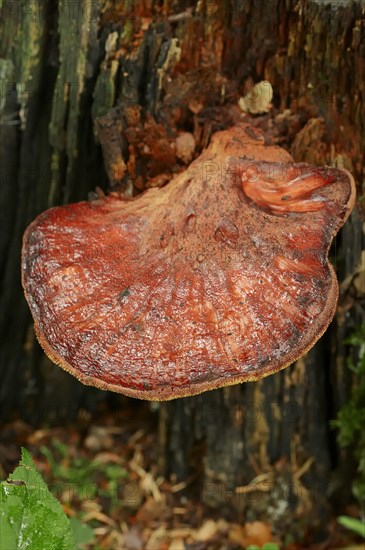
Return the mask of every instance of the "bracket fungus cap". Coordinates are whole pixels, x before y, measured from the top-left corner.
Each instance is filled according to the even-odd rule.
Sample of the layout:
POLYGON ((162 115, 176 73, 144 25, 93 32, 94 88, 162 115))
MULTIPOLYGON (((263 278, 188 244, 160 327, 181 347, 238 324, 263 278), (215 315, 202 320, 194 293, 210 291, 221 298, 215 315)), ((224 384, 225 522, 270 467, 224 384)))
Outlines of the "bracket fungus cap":
POLYGON ((286 367, 306 352, 325 331, 334 314, 338 295, 338 285, 334 270, 328 260, 328 252, 332 239, 347 218, 354 204, 355 188, 351 175, 344 170, 293 163, 289 154, 279 147, 267 146, 260 131, 245 124, 240 124, 214 135, 211 145, 183 172, 162 189, 150 189, 132 199, 124 199, 114 193, 96 200, 52 208, 39 216, 25 231, 22 256, 22 279, 25 292, 34 320, 37 337, 49 357, 84 383, 143 399, 167 400, 246 381, 256 380, 286 367))

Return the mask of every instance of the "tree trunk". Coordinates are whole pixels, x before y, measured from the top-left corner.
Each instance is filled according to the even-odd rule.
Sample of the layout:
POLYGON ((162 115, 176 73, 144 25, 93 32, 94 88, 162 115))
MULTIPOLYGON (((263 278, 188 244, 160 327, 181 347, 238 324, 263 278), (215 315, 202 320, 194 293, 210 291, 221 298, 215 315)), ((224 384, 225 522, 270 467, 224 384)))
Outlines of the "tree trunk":
MULTIPOLYGON (((228 108, 255 82, 266 78, 274 87, 274 111, 284 113, 277 142, 289 148, 296 161, 345 166, 361 181, 365 147, 365 35, 364 8, 361 2, 277 0, 228 1, 110 2, 103 0, 72 2, 0 1, 2 26, 0 41, 1 183, 0 211, 2 219, 1 260, 2 301, 1 306, 2 375, 1 408, 6 415, 20 410, 25 418, 35 421, 49 415, 71 417, 81 406, 94 407, 108 395, 82 385, 49 363, 34 340, 30 315, 22 293, 19 272, 21 240, 25 227, 36 215, 52 205, 84 199, 96 187, 119 186, 126 153, 123 133, 128 125, 128 108, 139 106, 145 117, 148 113, 164 127, 190 131, 199 136, 198 149, 204 147, 215 130, 230 124, 228 108), (104 150, 105 168, 99 140, 104 150)), ((208 505, 237 508, 252 518, 270 515, 274 524, 282 523, 290 508, 293 523, 305 511, 313 517, 313 525, 324 518, 327 500, 336 490, 332 471, 338 466, 349 477, 328 422, 348 397, 352 379, 345 366, 347 348, 342 341, 364 317, 362 286, 355 289, 352 279, 358 270, 362 248, 363 202, 359 204, 333 247, 332 257, 342 284, 338 313, 328 332, 308 354, 291 367, 257 383, 249 383, 161 405, 162 468, 181 479, 198 475, 200 496, 208 505)), ((268 117, 260 117, 254 123, 268 126, 268 117)), ((131 183, 128 192, 137 192, 131 183)))

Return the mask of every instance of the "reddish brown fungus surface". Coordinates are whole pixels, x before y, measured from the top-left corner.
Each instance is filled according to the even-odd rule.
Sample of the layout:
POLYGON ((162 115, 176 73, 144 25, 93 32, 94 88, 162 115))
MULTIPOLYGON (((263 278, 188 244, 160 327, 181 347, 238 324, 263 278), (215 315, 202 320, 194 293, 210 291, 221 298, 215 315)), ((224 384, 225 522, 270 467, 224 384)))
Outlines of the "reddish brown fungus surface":
POLYGON ((336 276, 327 258, 331 240, 347 218, 354 204, 354 182, 347 172, 332 168, 293 164, 290 155, 280 148, 265 146, 263 134, 242 124, 215 135, 209 148, 183 172, 162 189, 150 189, 130 201, 113 194, 94 201, 53 208, 40 215, 29 227, 24 236, 22 266, 23 284, 40 343, 50 358, 84 383, 141 398, 163 400, 195 394, 218 387, 258 379, 284 368, 306 352, 325 331, 334 314, 338 293, 336 276))

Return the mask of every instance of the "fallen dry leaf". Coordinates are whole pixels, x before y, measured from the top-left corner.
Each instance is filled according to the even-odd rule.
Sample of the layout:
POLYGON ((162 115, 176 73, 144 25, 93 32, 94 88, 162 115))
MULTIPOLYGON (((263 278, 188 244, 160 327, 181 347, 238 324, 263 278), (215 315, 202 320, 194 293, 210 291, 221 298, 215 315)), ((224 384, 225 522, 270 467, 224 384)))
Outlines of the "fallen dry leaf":
POLYGON ((164 550, 169 548, 169 535, 164 526, 160 526, 152 533, 146 545, 146 550, 164 550))
POLYGON ((168 548, 168 550, 185 550, 185 545, 182 539, 176 538, 177 539, 173 539, 168 548))
POLYGON ((195 539, 198 541, 205 541, 209 540, 215 536, 217 534, 218 530, 217 523, 213 520, 209 519, 196 531, 195 535, 195 539))
POLYGON ((92 520, 96 520, 102 523, 104 523, 113 527, 116 525, 114 520, 107 516, 101 512, 95 511, 91 511, 83 517, 83 522, 87 523, 88 522, 92 520))
POLYGON ((154 520, 160 520, 165 511, 166 507, 164 501, 156 502, 153 497, 148 497, 146 501, 139 509, 137 513, 137 521, 143 523, 147 524, 154 520))
POLYGON ((176 528, 169 531, 170 536, 174 539, 183 539, 188 537, 189 536, 194 535, 194 531, 192 528, 188 527, 179 527, 181 528, 176 528))
POLYGON ((250 523, 246 523, 244 527, 245 537, 245 543, 247 546, 252 545, 256 545, 261 546, 267 543, 272 541, 272 536, 271 529, 269 525, 260 521, 255 521, 250 523))
POLYGON ((241 546, 243 549, 245 546, 245 532, 243 527, 239 525, 233 523, 230 527, 228 535, 230 541, 241 546))
POLYGON ((125 547, 129 550, 141 550, 139 549, 143 547, 143 539, 138 529, 134 527, 128 531, 129 532, 123 534, 123 540, 125 547))

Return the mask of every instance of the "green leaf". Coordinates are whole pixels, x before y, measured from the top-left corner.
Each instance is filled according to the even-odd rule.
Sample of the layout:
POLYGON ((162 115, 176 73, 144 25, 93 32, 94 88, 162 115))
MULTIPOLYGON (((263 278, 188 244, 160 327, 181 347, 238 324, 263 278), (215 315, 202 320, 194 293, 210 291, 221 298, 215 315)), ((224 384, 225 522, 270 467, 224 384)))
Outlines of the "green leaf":
POLYGON ((344 527, 359 535, 363 538, 365 538, 365 523, 362 521, 358 519, 347 516, 341 516, 337 518, 338 523, 344 527))
POLYGON ((76 548, 72 530, 69 521, 57 499, 51 494, 41 476, 35 468, 30 453, 22 447, 22 457, 19 465, 6 481, 2 482, 0 486, 0 522, 1 526, 0 539, 0 548, 10 550, 24 549, 39 550, 72 550, 76 548))
POLYGON ((82 523, 79 519, 75 518, 70 518, 70 522, 73 532, 75 542, 78 548, 82 547, 83 545, 95 542, 95 538, 94 533, 92 528, 86 524, 82 523))

